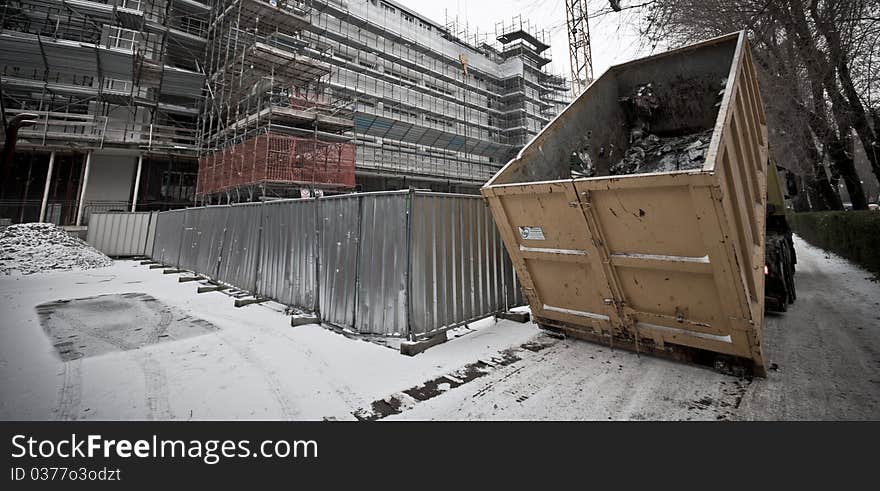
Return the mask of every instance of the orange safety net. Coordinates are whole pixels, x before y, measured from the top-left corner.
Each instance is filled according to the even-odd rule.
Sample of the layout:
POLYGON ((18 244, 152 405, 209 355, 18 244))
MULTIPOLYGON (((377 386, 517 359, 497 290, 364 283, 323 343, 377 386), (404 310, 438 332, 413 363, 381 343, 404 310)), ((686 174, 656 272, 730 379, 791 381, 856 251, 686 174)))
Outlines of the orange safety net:
POLYGON ((346 189, 355 187, 355 146, 351 143, 327 142, 270 133, 258 136, 202 157, 199 162, 197 194, 203 196, 241 187, 264 184, 281 184, 346 189))

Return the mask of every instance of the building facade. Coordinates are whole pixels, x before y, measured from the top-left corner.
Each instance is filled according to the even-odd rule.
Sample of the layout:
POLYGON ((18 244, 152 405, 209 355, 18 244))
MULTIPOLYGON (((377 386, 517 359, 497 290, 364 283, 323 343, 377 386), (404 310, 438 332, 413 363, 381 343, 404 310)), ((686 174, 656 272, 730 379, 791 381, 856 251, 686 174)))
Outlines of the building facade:
POLYGON ((37 123, 20 129, 14 157, 3 164, 0 192, 0 217, 21 221, 45 220, 61 224, 85 224, 92 211, 173 208, 191 204, 196 186, 198 146, 197 124, 203 101, 204 76, 199 64, 204 52, 210 7, 187 0, 120 0, 103 2, 83 0, 7 0, 0 9, 0 83, 2 87, 2 118, 5 126, 14 115, 30 114, 37 123))
POLYGON ((86 224, 90 211, 168 209, 200 202, 216 203, 302 195, 303 190, 324 192, 367 191, 413 187, 473 193, 568 103, 565 79, 546 72, 548 47, 543 36, 519 22, 497 28, 494 37, 471 37, 452 26, 430 21, 396 2, 375 0, 9 0, 0 9, 0 77, 3 125, 15 116, 27 114, 37 123, 20 129, 15 154, 4 161, 0 189, 0 217, 24 222, 42 219, 61 224, 86 224))

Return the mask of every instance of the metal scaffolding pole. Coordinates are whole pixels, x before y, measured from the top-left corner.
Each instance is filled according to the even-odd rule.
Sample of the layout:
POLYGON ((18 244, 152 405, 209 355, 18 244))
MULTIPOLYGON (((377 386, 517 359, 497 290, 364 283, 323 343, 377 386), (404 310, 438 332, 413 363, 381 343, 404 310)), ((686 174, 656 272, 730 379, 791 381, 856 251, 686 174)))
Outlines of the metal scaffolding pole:
POLYGON ((90 171, 90 168, 93 152, 89 151, 86 156, 85 167, 83 177, 83 181, 80 194, 77 213, 76 226, 78 227, 82 225, 82 218, 90 171))
POLYGON ((131 212, 134 213, 136 210, 137 203, 142 170, 143 155, 139 155, 136 173, 135 180, 134 188, 132 198, 131 212))
POLYGON ((56 152, 52 151, 50 155, 49 163, 44 188, 44 192, 42 198, 39 221, 42 223, 45 222, 48 200, 50 191, 56 152))

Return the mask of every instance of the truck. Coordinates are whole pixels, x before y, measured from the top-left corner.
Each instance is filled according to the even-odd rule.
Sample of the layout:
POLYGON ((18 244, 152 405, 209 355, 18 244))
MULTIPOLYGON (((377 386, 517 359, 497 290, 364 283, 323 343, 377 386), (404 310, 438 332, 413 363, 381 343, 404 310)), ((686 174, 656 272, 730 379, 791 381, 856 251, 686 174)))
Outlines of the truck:
POLYGON ((784 310, 794 299, 794 251, 784 198, 775 166, 770 164, 767 124, 747 35, 739 32, 612 67, 596 80, 512 159, 481 189, 510 256, 537 324, 545 330, 639 352, 655 354, 741 373, 766 376, 763 342, 764 310, 784 310))

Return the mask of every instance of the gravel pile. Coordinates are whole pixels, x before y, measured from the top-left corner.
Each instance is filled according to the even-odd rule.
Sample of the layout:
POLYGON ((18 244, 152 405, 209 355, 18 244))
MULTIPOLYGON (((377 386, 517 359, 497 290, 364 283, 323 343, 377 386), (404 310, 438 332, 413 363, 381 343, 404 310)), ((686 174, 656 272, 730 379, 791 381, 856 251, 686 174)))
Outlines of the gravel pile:
POLYGON ((11 225, 0 233, 0 274, 6 275, 15 274, 25 275, 50 271, 84 270, 112 266, 113 260, 84 242, 52 224, 40 223, 28 223, 30 224, 11 225))

